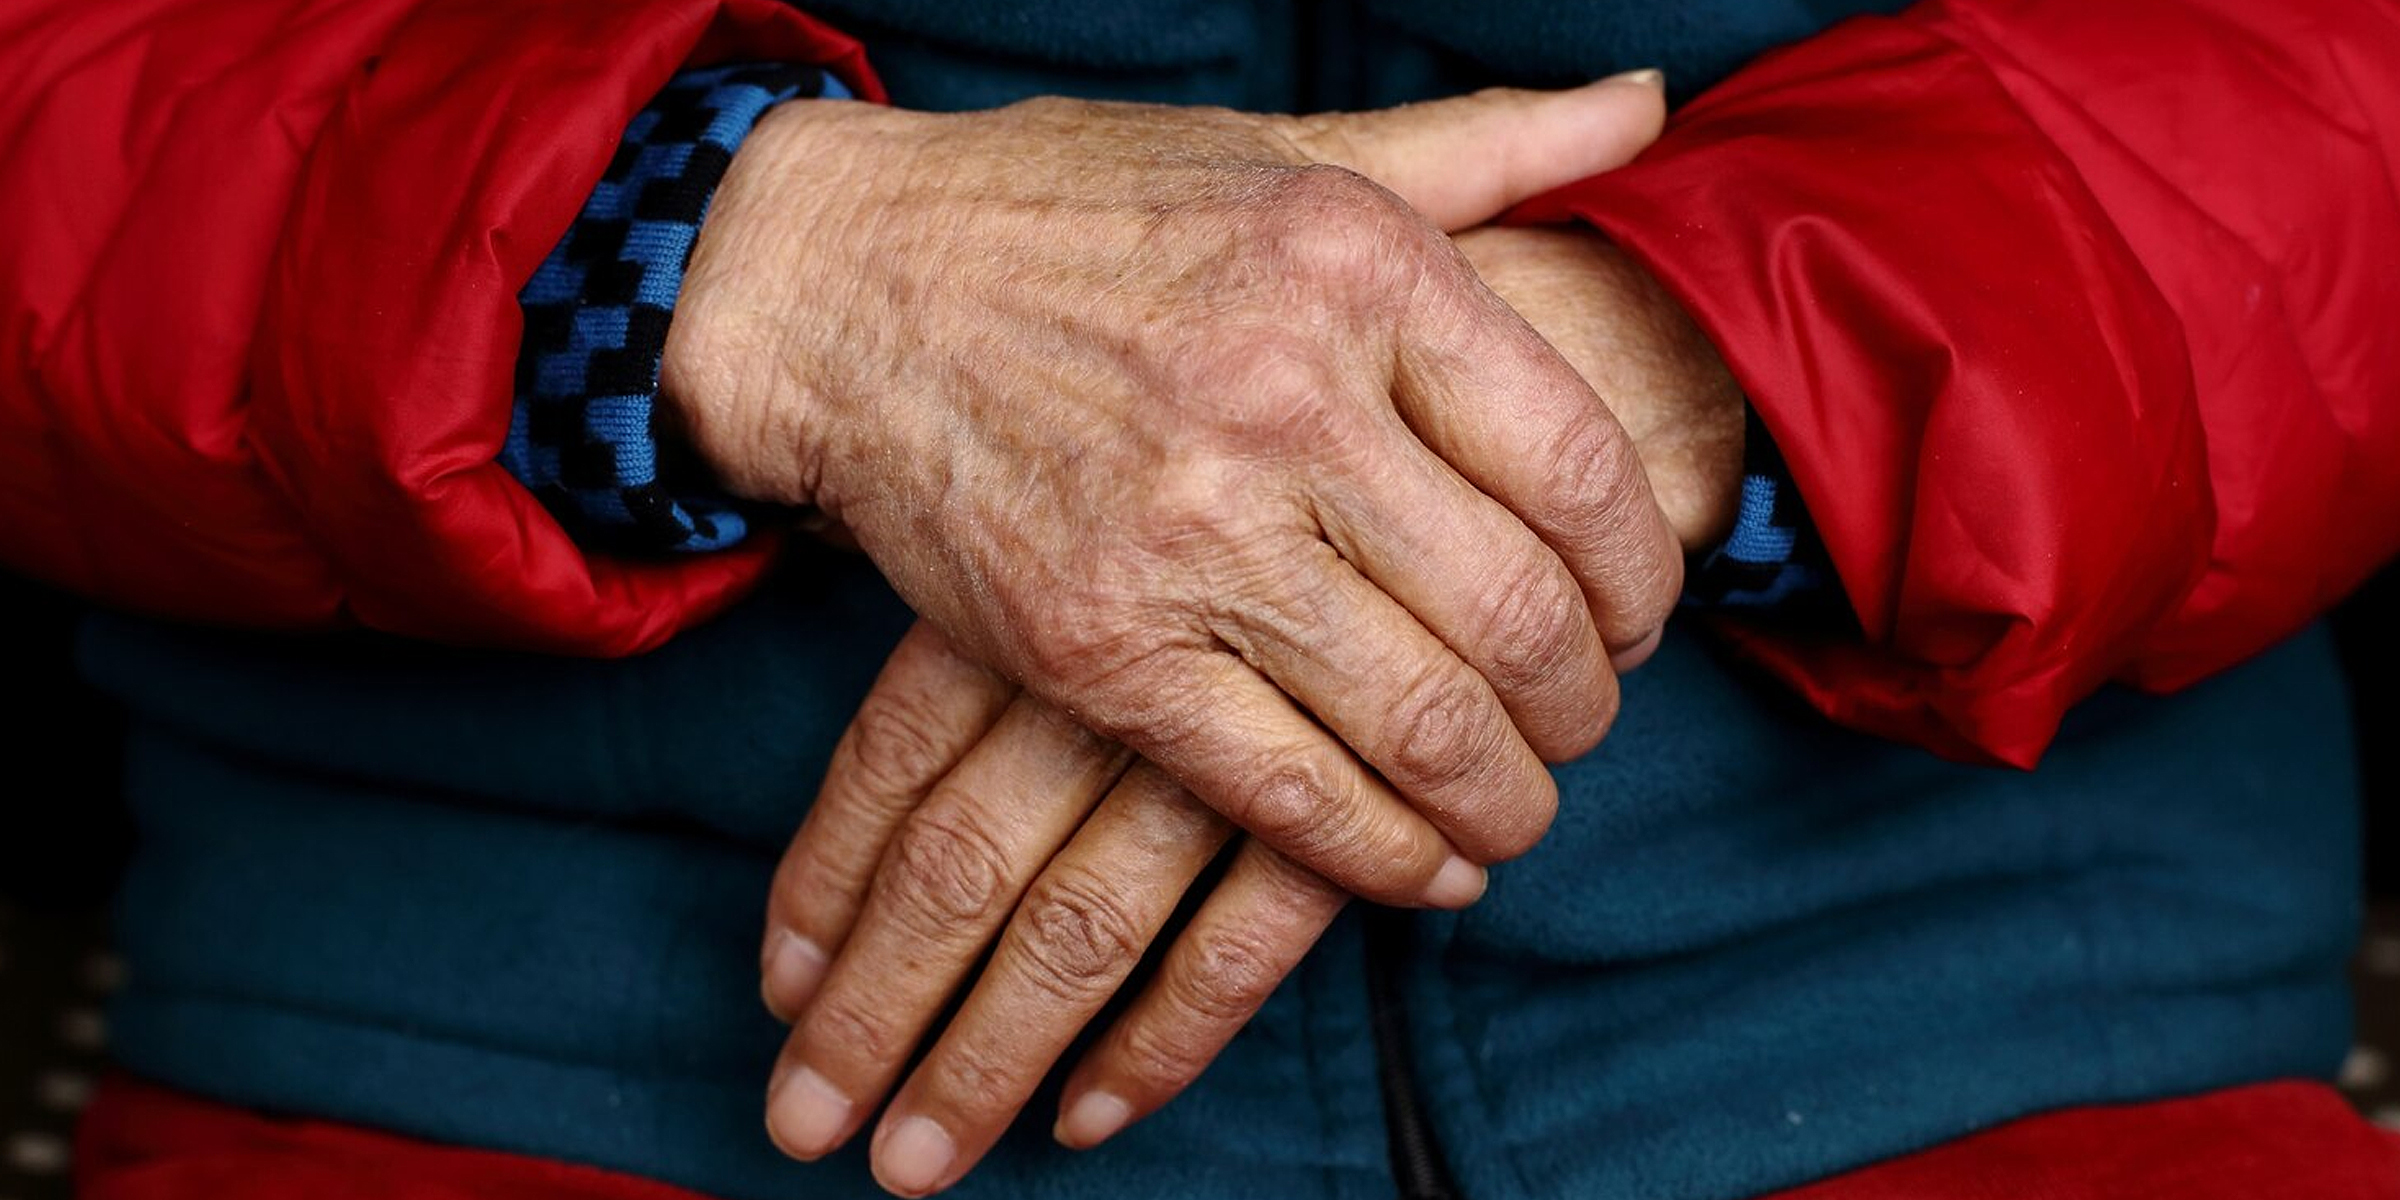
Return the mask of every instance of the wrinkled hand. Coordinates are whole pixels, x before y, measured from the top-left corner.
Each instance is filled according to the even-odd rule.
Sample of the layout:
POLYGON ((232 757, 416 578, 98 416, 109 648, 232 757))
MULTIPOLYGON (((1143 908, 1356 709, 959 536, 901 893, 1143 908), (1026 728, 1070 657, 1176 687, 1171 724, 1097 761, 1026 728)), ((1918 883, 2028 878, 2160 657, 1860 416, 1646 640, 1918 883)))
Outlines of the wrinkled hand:
MULTIPOLYGON (((1060 1055, 1125 980, 1231 831, 1186 792, 1128 755, 954 651, 922 624, 900 646, 840 746, 822 794, 783 861, 770 902, 762 984, 769 1006, 786 1018, 806 1014, 779 1066, 771 1123, 786 1143, 856 1126, 924 1038, 945 1000, 963 990, 983 952, 992 954, 964 1004, 893 1099, 872 1143, 877 1174, 892 1190, 915 1195, 960 1179, 1009 1124, 1060 1055), (919 840, 984 848, 961 860, 905 848, 919 840)), ((1627 427, 1684 546, 1695 551, 1722 535, 1737 501, 1743 398, 1708 341, 1655 282, 1589 230, 1483 228, 1458 238, 1487 281, 1594 382, 1627 427)), ((1199 1075, 1321 934, 1348 896, 1259 843, 1247 841, 1160 962, 1157 974, 1069 1075, 1054 1133, 1067 1146, 1088 1147, 1164 1104, 1199 1075)))
MULTIPOLYGON (((1053 100, 946 117, 832 102, 785 106, 753 133, 717 195, 672 326, 664 381, 693 442, 738 494, 816 507, 846 528, 909 602, 967 653, 1187 784, 1208 806, 1352 891, 1384 902, 1459 906, 1481 893, 1483 865, 1524 851, 1548 826, 1556 795, 1542 761, 1576 755, 1599 739, 1616 706, 1610 657, 1656 634, 1679 587, 1681 559, 1624 435, 1576 372, 1486 288, 1435 226, 1476 224, 1530 192, 1616 164, 1656 134, 1662 104, 1654 86, 1620 81, 1553 95, 1502 91, 1377 113, 1304 119, 1053 100)), ((928 837, 904 843, 905 868, 936 879, 985 848, 928 837)))
POLYGON ((1739 507, 1746 399, 1717 351, 1687 313, 1649 274, 1604 237, 1586 227, 1484 227, 1457 234, 1454 240, 1485 282, 1565 357, 1606 402, 1616 420, 1632 439, 1654 496, 1686 553, 1698 553, 1724 540, 1739 507))
MULTIPOLYGON (((893 1098, 870 1144, 877 1179, 899 1195, 921 1195, 961 1179, 1013 1120, 1054 1063, 1124 981, 1233 832, 1231 826, 1162 773, 1081 727, 953 650, 933 627, 921 622, 899 645, 837 750, 825 786, 777 872, 770 905, 762 984, 769 1008, 797 1022, 769 1085, 768 1131, 785 1150, 811 1158, 850 1137, 865 1120, 988 950, 991 955, 957 1013, 893 1098), (816 946, 836 948, 830 965, 816 946)), ((1141 993, 1082 1061, 1069 1084, 1056 1135, 1071 1147, 1093 1145, 1161 1105, 1197 1077, 1321 934, 1349 897, 1255 840, 1245 840, 1141 993)))

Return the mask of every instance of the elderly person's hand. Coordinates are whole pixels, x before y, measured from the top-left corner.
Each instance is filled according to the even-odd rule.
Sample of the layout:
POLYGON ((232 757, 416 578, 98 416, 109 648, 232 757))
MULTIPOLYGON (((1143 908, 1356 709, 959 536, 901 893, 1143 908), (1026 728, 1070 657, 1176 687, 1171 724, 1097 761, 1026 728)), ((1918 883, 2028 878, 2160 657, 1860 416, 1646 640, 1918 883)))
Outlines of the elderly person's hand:
MULTIPOLYGON (((954 651, 932 627, 921 624, 898 648, 838 750, 823 792, 783 862, 770 900, 763 987, 770 1008, 799 1022, 776 1073, 769 1127, 786 1147, 813 1155, 856 1128, 990 950, 961 1008, 890 1103, 872 1148, 879 1179, 902 1194, 918 1194, 958 1180, 1008 1125, 1059 1056, 1118 989, 1233 831, 1204 805, 1126 752, 954 651), (971 906, 952 907, 894 851, 924 825, 964 832, 979 846, 971 906)), ((1744 401, 1711 346, 1658 285, 1599 236, 1583 230, 1483 228, 1457 239, 1487 281, 1595 383, 1627 427, 1686 551, 1721 538, 1737 503, 1744 401)), ((1056 1133, 1068 1146, 1090 1146, 1165 1103, 1199 1074, 1315 941, 1348 896, 1259 842, 1246 839, 1159 962, 1156 974, 1068 1078, 1056 1133)))
POLYGON ((1604 237, 1585 227, 1483 227, 1457 234, 1454 240, 1488 287, 1521 314, 1595 389, 1632 440, 1651 490, 1684 553, 1697 554, 1725 540, 1739 507, 1747 401, 1714 346, 1655 279, 1604 237))
MULTIPOLYGON (((1527 194, 1617 163, 1654 136, 1663 116, 1658 87, 1637 78, 1554 94, 1500 91, 1377 113, 1302 119, 1050 99, 972 115, 931 115, 834 102, 779 108, 746 143, 714 202, 672 326, 664 382, 692 441, 737 494, 818 508, 853 536, 909 602, 971 656, 1161 768, 1226 817, 1350 890, 1387 903, 1463 906, 1481 893, 1484 864, 1522 852, 1547 828, 1556 792, 1542 764, 1594 745, 1616 707, 1610 651, 1634 651, 1658 631, 1679 588, 1681 561, 1626 437, 1575 371, 1485 286, 1435 225, 1475 225, 1527 194)), ((923 821, 893 851, 939 912, 981 911, 989 879, 1018 870, 1017 849, 964 825, 923 821)))

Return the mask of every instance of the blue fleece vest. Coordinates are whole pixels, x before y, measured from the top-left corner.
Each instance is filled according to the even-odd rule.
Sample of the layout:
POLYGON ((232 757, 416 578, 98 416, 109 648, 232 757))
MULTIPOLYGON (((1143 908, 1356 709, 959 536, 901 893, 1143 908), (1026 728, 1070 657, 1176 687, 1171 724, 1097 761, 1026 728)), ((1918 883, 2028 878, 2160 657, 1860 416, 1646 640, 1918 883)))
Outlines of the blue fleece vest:
MULTIPOLYGON (((1681 627, 1627 687, 1623 720, 1600 751, 1561 770, 1558 827, 1466 914, 1416 919, 1399 970, 1411 1054, 1434 1133, 1465 1194, 1480 1200, 1568 1197, 1734 1200, 2064 1105, 2161 1097, 2272 1077, 2329 1074, 2348 1040, 2343 964, 2356 929, 2355 819, 2346 713, 2328 645, 2312 633, 2179 698, 2105 694, 2078 710, 2039 773, 1971 769, 1833 729, 1681 627)), ((761 1134, 763 1078, 781 1034, 756 1002, 756 948, 767 880, 843 724, 908 615, 855 559, 805 553, 753 602, 644 659, 605 664, 441 650, 372 638, 272 639, 97 619, 84 636, 86 670, 134 714, 129 786, 145 836, 121 906, 130 981, 115 1015, 117 1053, 131 1069, 213 1097, 642 1173, 736 1200, 879 1196, 855 1147, 815 1167, 782 1161, 761 1134)), ((1506 80, 1557 83, 1660 62, 1688 89, 1838 14, 1794 0, 1499 4, 1451 0, 1313 6, 1192 0, 1133 7, 1106 0, 832 0, 817 7, 863 33, 903 103, 962 108, 1045 91, 1282 108, 1363 107, 1506 80)), ((1393 1194, 1359 923, 1345 919, 1193 1093, 1096 1152, 1070 1155, 1047 1142, 1049 1095, 956 1194, 965 1197, 1387 1197, 1393 1194)))

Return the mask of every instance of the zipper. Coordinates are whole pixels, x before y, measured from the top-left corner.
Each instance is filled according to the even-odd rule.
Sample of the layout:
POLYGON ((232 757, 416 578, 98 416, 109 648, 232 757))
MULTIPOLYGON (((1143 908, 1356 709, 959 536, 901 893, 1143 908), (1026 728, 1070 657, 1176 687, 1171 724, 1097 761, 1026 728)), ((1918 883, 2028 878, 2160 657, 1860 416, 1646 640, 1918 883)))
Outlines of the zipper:
POLYGON ((1371 906, 1365 913, 1366 970, 1371 1030, 1377 1052, 1379 1081, 1386 1119, 1390 1166, 1401 1200, 1465 1200, 1451 1175, 1426 1110, 1425 1099, 1417 1083, 1408 1043, 1408 1018, 1401 981, 1409 943, 1411 912, 1371 906))

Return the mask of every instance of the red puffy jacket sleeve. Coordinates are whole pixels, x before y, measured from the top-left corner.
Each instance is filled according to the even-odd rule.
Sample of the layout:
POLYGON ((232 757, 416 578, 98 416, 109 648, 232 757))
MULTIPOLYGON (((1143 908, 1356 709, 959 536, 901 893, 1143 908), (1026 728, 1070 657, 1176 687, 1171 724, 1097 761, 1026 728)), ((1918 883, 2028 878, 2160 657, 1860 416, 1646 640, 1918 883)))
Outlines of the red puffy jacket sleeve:
POLYGON ((1689 105, 1641 161, 1530 204, 1523 219, 1591 221, 1654 271, 1716 340, 1787 459, 1866 636, 1832 640, 1737 624, 1734 640, 1835 720, 1967 758, 2031 765, 2071 704, 2110 680, 2169 690, 2242 659, 2314 617, 2400 546, 2400 7, 2382 0, 1932 0, 1894 18, 1857 20, 1764 58, 1689 105))
POLYGON ((508 429, 520 328, 516 293, 576 217, 633 115, 682 67, 739 59, 826 63, 861 95, 881 98, 856 44, 772 0, 12 0, 0 6, 0 523, 0 561, 101 600, 187 618, 292 628, 354 623, 437 639, 599 654, 638 651, 724 605, 762 568, 767 545, 653 565, 587 556, 494 459, 508 429))

